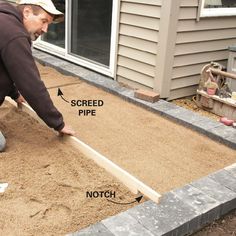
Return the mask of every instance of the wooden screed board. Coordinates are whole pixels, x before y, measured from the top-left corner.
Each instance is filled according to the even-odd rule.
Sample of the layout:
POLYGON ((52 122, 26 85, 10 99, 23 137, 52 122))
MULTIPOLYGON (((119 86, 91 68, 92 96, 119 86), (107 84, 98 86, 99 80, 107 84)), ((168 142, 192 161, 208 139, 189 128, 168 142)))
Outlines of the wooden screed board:
MULTIPOLYGON (((96 162, 96 163, 107 171, 114 176, 126 186, 135 194, 139 194, 141 193, 150 199, 157 203, 158 203, 161 197, 161 195, 145 184, 130 174, 101 154, 74 136, 67 136, 69 135, 62 137, 63 143, 71 145, 79 150, 82 154, 96 162)), ((44 124, 44 123, 37 115, 34 111, 28 104, 24 103, 23 102, 21 109, 23 111, 27 113, 32 117, 37 120, 42 124, 44 124)), ((16 107, 16 103, 12 100, 10 98, 5 99, 16 107)))

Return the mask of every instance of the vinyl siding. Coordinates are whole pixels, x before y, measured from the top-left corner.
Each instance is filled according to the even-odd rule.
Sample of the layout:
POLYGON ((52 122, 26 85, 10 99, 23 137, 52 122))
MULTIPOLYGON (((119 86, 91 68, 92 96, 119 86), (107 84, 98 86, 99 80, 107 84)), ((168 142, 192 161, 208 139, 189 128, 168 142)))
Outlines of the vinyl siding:
POLYGON ((120 7, 120 16, 119 27, 117 65, 116 79, 121 82, 127 83, 134 87, 140 87, 153 88, 155 74, 156 60, 160 18, 161 4, 161 0, 122 0, 120 7))
POLYGON ((169 100, 181 97, 188 96, 195 94, 198 84, 202 67, 212 61, 216 61, 226 66, 228 57, 228 46, 236 44, 236 17, 218 17, 200 18, 200 21, 196 21, 198 8, 198 0, 181 0, 180 12, 177 27, 177 35, 172 74, 169 100))

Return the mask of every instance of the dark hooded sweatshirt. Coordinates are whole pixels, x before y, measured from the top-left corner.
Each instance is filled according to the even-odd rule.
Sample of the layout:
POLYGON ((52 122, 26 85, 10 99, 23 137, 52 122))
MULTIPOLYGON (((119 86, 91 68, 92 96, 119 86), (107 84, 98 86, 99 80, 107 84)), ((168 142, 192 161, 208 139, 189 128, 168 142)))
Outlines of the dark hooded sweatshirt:
POLYGON ((58 131, 62 129, 64 126, 63 118, 60 112, 55 108, 44 84, 41 79, 32 54, 31 47, 31 39, 23 24, 23 16, 14 6, 8 3, 0 1, 0 105, 4 102, 5 96, 9 96, 13 99, 17 99, 20 93, 43 121, 50 127, 58 131))

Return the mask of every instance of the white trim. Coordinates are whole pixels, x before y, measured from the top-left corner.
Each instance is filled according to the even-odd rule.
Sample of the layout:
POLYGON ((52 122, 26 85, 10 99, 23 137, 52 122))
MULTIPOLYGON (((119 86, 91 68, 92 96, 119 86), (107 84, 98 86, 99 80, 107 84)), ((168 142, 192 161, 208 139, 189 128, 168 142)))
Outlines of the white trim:
MULTIPOLYGON (((68 53, 69 47, 68 43, 70 39, 69 32, 69 25, 71 25, 71 18, 69 17, 65 17, 65 55, 67 51, 68 53)), ((66 0, 65 3, 66 4, 65 9, 65 16, 71 16, 71 14, 70 7, 69 7, 71 4, 71 0, 66 0)))
POLYGON ((84 60, 80 58, 69 54, 65 52, 65 50, 61 48, 51 44, 41 41, 36 44, 34 44, 34 47, 43 51, 59 57, 66 60, 74 63, 92 70, 110 77, 112 77, 111 71, 110 69, 95 63, 96 62, 89 62, 88 60, 84 60))
POLYGON ((117 55, 118 47, 119 25, 120 7, 120 2, 119 0, 115 0, 113 1, 112 12, 112 16, 111 33, 110 52, 110 64, 111 76, 114 78, 116 74, 117 64, 117 55))
POLYGON ((235 16, 236 14, 236 8, 222 8, 224 7, 220 8, 204 8, 204 6, 205 0, 200 0, 202 1, 201 8, 200 17, 210 17, 227 16, 235 16))
POLYGON ((50 52, 52 54, 85 67, 89 69, 93 70, 110 77, 115 77, 117 60, 117 52, 118 38, 119 16, 119 12, 120 0, 113 0, 112 9, 111 35, 110 46, 110 65, 108 66, 97 63, 94 61, 86 59, 86 60, 81 57, 73 55, 70 51, 70 40, 71 36, 70 35, 71 15, 71 4, 72 4, 71 0, 65 0, 66 7, 65 22, 65 49, 54 45, 44 41, 40 38, 32 45, 36 48, 46 52, 50 52))
POLYGON ((226 16, 235 16, 236 14, 236 8, 208 8, 210 9, 205 8, 201 10, 201 15, 199 16, 204 17, 209 17, 226 16))
POLYGON ((38 40, 34 42, 33 43, 33 47, 34 47, 41 50, 47 52, 51 52, 49 53, 54 54, 58 56, 63 56, 64 58, 65 54, 65 49, 55 45, 49 43, 39 39, 40 40, 38 40))

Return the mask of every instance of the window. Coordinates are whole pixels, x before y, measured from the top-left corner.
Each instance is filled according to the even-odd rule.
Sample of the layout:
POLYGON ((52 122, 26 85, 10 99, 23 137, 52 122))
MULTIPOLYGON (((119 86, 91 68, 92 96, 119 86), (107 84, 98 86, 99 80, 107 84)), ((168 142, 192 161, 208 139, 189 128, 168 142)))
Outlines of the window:
POLYGON ((203 17, 220 16, 229 16, 236 15, 236 0, 202 0, 202 4, 201 15, 199 16, 203 17))

